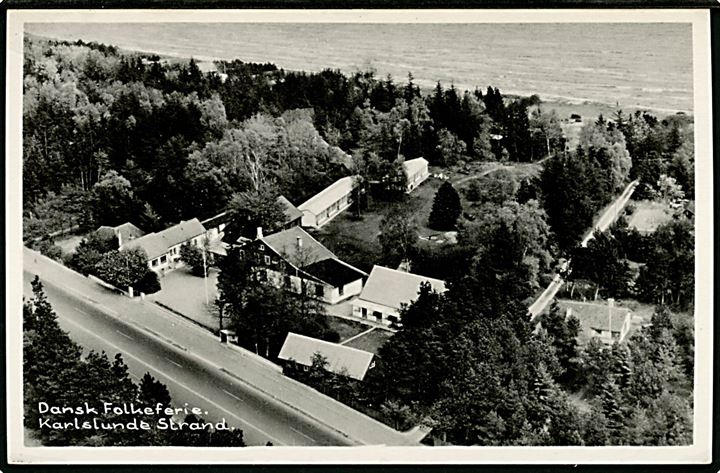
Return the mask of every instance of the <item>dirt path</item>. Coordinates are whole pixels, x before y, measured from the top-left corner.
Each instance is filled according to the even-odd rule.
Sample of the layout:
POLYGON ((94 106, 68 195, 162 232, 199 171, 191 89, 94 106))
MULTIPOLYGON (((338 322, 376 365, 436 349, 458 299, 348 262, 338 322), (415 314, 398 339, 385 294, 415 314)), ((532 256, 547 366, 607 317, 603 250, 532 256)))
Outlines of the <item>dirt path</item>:
POLYGON ((452 181, 453 186, 461 185, 469 181, 477 179, 502 169, 514 169, 516 166, 526 164, 533 164, 535 165, 544 163, 550 157, 546 157, 538 161, 530 163, 516 163, 508 165, 497 165, 494 167, 477 174, 466 176, 462 178, 452 181))
POLYGON ((456 180, 452 182, 453 186, 461 185, 469 181, 477 179, 499 170, 502 169, 512 169, 514 166, 502 165, 498 165, 498 166, 482 172, 478 174, 470 175, 456 180))

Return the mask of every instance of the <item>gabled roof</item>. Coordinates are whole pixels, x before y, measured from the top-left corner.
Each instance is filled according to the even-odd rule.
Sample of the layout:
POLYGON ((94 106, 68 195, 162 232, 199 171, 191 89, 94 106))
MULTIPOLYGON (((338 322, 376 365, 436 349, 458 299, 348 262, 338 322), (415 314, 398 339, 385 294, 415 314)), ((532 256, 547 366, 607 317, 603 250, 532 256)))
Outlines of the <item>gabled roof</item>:
POLYGON ((268 246, 294 266, 299 268, 305 266, 327 259, 336 258, 334 254, 300 227, 294 227, 263 237, 261 240, 268 246), (298 248, 298 238, 302 242, 302 246, 298 248))
POLYGON ((301 210, 294 206, 288 199, 281 195, 276 200, 282 205, 283 209, 286 219, 284 223, 286 224, 301 218, 303 214, 301 210))
POLYGON ((362 380, 365 376, 373 358, 373 353, 289 332, 278 356, 279 359, 286 360, 291 359, 304 366, 312 366, 312 358, 315 353, 319 353, 326 358, 327 362, 326 370, 338 374, 343 373, 355 379, 362 380))
POLYGON ((298 209, 304 212, 306 211, 316 215, 327 209, 331 205, 342 198, 342 197, 351 193, 355 186, 355 180, 353 176, 348 176, 338 180, 302 204, 298 206, 298 209))
POLYGON ((127 222, 114 227, 108 226, 100 226, 97 231, 102 234, 108 237, 114 237, 121 236, 121 241, 125 242, 145 235, 145 232, 130 222, 127 222))
POLYGON ((334 287, 340 287, 368 276, 366 274, 347 264, 337 259, 331 258, 312 263, 312 264, 300 268, 305 272, 326 283, 334 287))
POLYGON ((560 303, 562 308, 571 309, 571 315, 576 317, 584 328, 606 331, 612 331, 619 332, 631 311, 627 308, 619 307, 612 307, 608 305, 602 304, 572 301, 563 301, 560 303))
POLYGON ((144 249, 150 260, 154 259, 167 253, 170 248, 183 243, 206 232, 205 229, 196 217, 195 218, 188 221, 183 221, 160 232, 148 234, 144 236, 130 241, 123 245, 123 248, 134 248, 138 247, 144 249))
POLYGON ((396 270, 376 265, 374 266, 360 295, 359 299, 383 305, 391 308, 400 309, 402 303, 408 304, 417 299, 420 288, 421 282, 428 282, 435 291, 441 293, 446 290, 445 281, 396 270))
POLYGON ((411 176, 415 174, 428 166, 428 161, 421 157, 416 159, 407 160, 402 163, 404 169, 407 175, 411 176))

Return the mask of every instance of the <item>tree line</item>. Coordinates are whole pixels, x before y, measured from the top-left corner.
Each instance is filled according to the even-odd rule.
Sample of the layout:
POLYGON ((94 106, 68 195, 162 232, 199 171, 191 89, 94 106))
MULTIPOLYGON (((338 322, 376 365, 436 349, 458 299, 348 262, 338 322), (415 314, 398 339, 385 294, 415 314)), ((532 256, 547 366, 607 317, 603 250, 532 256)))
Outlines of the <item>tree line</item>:
POLYGON ((223 210, 235 194, 266 188, 295 202, 301 202, 340 177, 354 173, 390 192, 403 188, 401 160, 424 156, 434 164, 448 165, 462 160, 489 159, 534 160, 562 149, 558 120, 551 114, 528 114, 534 99, 511 99, 491 87, 486 91, 463 92, 438 85, 433 93, 423 95, 410 74, 406 84, 396 84, 391 77, 380 79, 370 72, 347 75, 333 69, 312 73, 281 70, 271 64, 250 64, 235 60, 215 63, 219 73, 203 73, 195 61, 169 61, 154 55, 123 53, 113 47, 92 43, 45 40, 26 36, 24 45, 23 176, 25 236, 32 239, 75 224, 87 228, 102 224, 113 225, 131 220, 146 231, 158 230, 182 219, 209 217, 223 210))

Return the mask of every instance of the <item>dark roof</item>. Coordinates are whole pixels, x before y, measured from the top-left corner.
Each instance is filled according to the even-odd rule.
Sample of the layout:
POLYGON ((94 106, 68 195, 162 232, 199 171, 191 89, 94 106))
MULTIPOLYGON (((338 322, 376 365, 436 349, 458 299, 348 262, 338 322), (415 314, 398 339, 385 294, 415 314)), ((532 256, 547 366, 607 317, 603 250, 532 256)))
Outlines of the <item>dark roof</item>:
POLYGON ((334 254, 301 228, 299 227, 292 227, 292 228, 266 236, 261 240, 291 264, 297 267, 301 267, 311 263, 321 261, 326 259, 335 258, 334 254), (298 241, 301 241, 302 250, 299 250, 298 241))
POLYGON ((303 215, 302 211, 301 211, 291 203, 288 199, 281 195, 277 199, 278 203, 280 203, 283 208, 284 213, 286 217, 285 224, 289 223, 301 218, 303 215))
POLYGON ((366 275, 358 270, 336 259, 325 259, 300 268, 305 272, 335 287, 339 287, 365 277, 366 275))

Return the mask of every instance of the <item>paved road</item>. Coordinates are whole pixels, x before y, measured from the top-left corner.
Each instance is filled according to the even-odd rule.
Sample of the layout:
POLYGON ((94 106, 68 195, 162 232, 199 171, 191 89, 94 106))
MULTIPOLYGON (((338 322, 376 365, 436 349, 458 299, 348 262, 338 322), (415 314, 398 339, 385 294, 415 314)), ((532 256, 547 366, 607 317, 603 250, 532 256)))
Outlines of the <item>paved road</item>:
MULTIPOLYGON (((623 192, 605 211, 596 222, 593 228, 589 231, 581 242, 581 246, 585 247, 592 238, 595 230, 605 231, 617 218, 620 212, 627 204, 634 191, 638 184, 638 181, 633 181, 625 188, 623 192)), ((556 274, 550 284, 536 300, 531 305, 528 310, 531 315, 531 321, 544 311, 548 304, 552 301, 564 282, 560 275, 556 274)), ((563 272, 568 268, 569 261, 562 262, 561 271, 563 272)))
POLYGON ((39 273, 49 299, 58 314, 60 324, 79 343, 87 348, 112 353, 122 353, 134 377, 140 377, 148 371, 167 385, 175 402, 200 406, 209 413, 203 417, 213 421, 225 418, 228 423, 244 430, 248 444, 263 445, 269 440, 276 445, 401 445, 416 444, 410 437, 394 430, 338 402, 286 377, 253 354, 229 348, 219 343, 213 335, 194 325, 147 302, 132 300, 110 292, 85 278, 30 250, 24 249, 25 294, 30 295, 29 281, 39 273))

